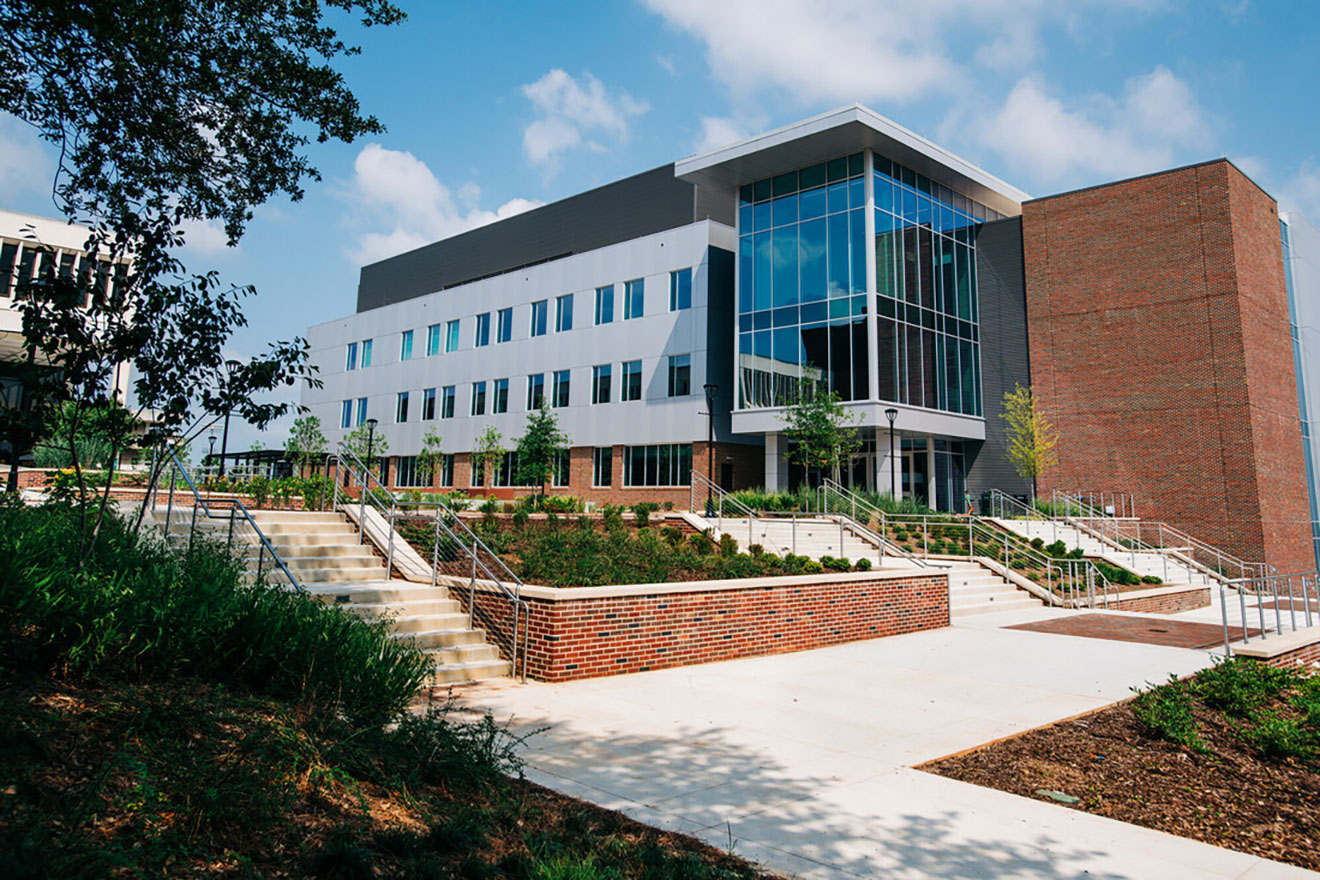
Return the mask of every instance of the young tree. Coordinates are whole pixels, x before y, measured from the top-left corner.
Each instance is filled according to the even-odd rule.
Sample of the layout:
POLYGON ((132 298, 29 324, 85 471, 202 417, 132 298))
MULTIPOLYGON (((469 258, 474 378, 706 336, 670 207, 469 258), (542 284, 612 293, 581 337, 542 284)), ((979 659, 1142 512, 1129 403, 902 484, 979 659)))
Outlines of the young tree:
POLYGON ((476 439, 471 456, 471 467, 482 476, 481 484, 488 489, 492 486, 493 475, 492 468, 497 466, 504 453, 502 433, 489 424, 476 439))
POLYGON ((1055 430, 1043 414, 1038 411, 1031 389, 1016 382, 1014 389, 1004 394, 1001 416, 1007 423, 1007 436, 1009 443, 1007 455, 1020 477, 1031 482, 1033 496, 1035 491, 1035 479, 1044 471, 1058 464, 1057 437, 1055 430))
POLYGON ((323 432, 320 419, 316 416, 306 415, 295 419, 286 442, 286 452, 299 468, 316 468, 324 455, 327 445, 327 440, 323 432))
POLYGON ((343 441, 350 451, 354 453, 363 464, 369 468, 374 468, 374 462, 370 459, 382 456, 388 452, 388 444, 383 431, 378 429, 371 433, 366 425, 360 425, 344 436, 343 441))
POLYGON ((433 476, 439 466, 443 454, 442 439, 433 426, 427 432, 423 439, 422 447, 417 458, 417 465, 427 485, 431 484, 433 476))
POLYGON ((550 410, 547 403, 543 402, 541 408, 529 414, 526 428, 523 435, 516 442, 518 465, 518 482, 523 485, 535 485, 538 489, 538 494, 543 500, 545 485, 552 473, 555 456, 568 447, 569 439, 559 428, 556 416, 550 410))
MULTIPOLYGON (((253 395, 314 380, 307 364, 307 345, 300 339, 274 343, 266 353, 230 370, 221 348, 246 321, 238 304, 253 288, 222 285, 216 272, 192 273, 175 256, 191 224, 221 223, 231 244, 238 242, 255 207, 278 195, 301 199, 304 180, 320 180, 305 151, 311 139, 348 141, 384 130, 374 117, 361 115, 359 103, 330 62, 357 49, 344 43, 325 17, 329 9, 358 14, 364 26, 395 24, 404 15, 386 0, 338 0, 298 4, 225 0, 146 4, 131 0, 99 0, 94 4, 13 0, 0 5, 0 106, 30 125, 60 153, 51 192, 60 213, 92 230, 82 250, 87 272, 59 273, 52 259, 38 278, 20 281, 23 313, 22 403, 0 414, 0 427, 13 442, 13 464, 34 438, 48 434, 50 411, 66 401, 84 410, 100 406, 118 364, 133 362, 137 408, 157 412, 146 441, 190 440, 228 411, 260 428, 288 410, 290 402, 256 402, 253 395)), ((90 532, 84 527, 82 539, 89 553, 108 501, 109 480, 90 532)), ((112 467, 131 430, 123 427, 112 439, 112 467)), ((87 492, 79 476, 86 527, 87 492)))
POLYGON ((805 392, 785 410, 783 417, 785 424, 785 436, 796 443, 790 453, 790 460, 808 469, 815 468, 828 473, 837 481, 842 467, 861 445, 855 417, 842 403, 837 393, 818 389, 813 392, 805 392))

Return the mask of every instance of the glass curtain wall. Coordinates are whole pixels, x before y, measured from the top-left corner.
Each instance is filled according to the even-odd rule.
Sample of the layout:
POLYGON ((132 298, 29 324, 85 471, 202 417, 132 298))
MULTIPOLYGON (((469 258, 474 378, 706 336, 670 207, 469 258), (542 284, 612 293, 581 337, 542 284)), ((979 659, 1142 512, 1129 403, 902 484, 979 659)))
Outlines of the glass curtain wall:
POLYGON ((866 320, 867 301, 865 209, 866 203, 863 153, 851 154, 740 187, 739 348, 739 407, 788 406, 804 391, 818 387, 837 392, 844 401, 870 398, 866 320))
POLYGON ((878 347, 877 391, 879 399, 981 417, 982 413, 975 244, 977 225, 1001 215, 933 181, 877 155, 874 160, 877 343, 878 347))

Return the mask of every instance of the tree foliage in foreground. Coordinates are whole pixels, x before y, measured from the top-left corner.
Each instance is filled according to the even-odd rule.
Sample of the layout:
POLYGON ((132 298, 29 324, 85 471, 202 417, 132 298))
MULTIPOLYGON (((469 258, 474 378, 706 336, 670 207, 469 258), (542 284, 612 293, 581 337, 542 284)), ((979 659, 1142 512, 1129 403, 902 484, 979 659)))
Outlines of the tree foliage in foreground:
POLYGON ((841 469, 861 445, 855 417, 842 402, 837 392, 818 390, 802 394, 784 411, 785 436, 796 443, 789 452, 790 460, 807 469, 815 468, 837 480, 841 469))
MULTIPOLYGON (((136 416, 153 410, 148 442, 195 436, 228 411, 261 429, 292 404, 263 402, 256 395, 313 380, 304 339, 274 342, 267 352, 229 370, 221 351, 235 330, 247 324, 239 305, 254 289, 222 283, 216 272, 193 272, 175 256, 191 225, 217 222, 233 245, 240 239, 254 207, 280 195, 299 200, 306 181, 320 178, 306 151, 311 142, 350 141, 384 130, 378 120, 364 113, 332 61, 359 51, 341 40, 327 15, 356 15, 364 26, 396 24, 404 15, 387 0, 333 0, 292 4, 268 0, 182 0, 171 4, 133 0, 57 3, 17 0, 0 4, 0 108, 29 124, 60 155, 51 189, 55 206, 67 219, 91 228, 83 252, 89 271, 63 274, 49 258, 38 278, 20 283, 24 352, 20 373, 25 402, 0 414, 0 429, 19 451, 51 432, 51 413, 58 407, 101 407, 118 364, 133 363, 136 416)), ((75 445, 70 443, 84 503, 88 498, 75 445)), ((111 438, 116 451, 127 440, 126 430, 111 438)), ((94 529, 99 528, 108 495, 108 481, 94 529)))
POLYGON ((524 434, 516 441, 518 468, 518 484, 538 487, 539 494, 544 495, 544 486, 551 476, 556 455, 568 448, 569 439, 560 429, 556 417, 544 401, 539 409, 529 413, 524 434))

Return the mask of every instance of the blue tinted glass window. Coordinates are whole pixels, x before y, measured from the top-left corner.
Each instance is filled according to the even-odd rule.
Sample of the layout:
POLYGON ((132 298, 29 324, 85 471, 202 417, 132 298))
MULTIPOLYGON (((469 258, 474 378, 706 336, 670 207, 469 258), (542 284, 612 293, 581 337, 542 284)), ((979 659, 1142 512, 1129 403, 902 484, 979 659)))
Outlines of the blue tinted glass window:
POLYGON ((839 183, 831 184, 828 188, 828 208, 830 213, 848 210, 848 186, 846 182, 839 183))
POLYGON ((850 212, 851 232, 852 282, 852 292, 857 293, 866 292, 866 246, 864 216, 864 210, 859 209, 850 212))
POLYGON ((756 310, 768 309, 771 305, 771 284, 773 264, 773 256, 771 234, 767 232, 755 234, 754 306, 756 310))
POLYGON ((347 349, 346 362, 345 371, 352 371, 357 369, 357 362, 358 344, 355 342, 348 344, 347 349))
POLYGON ((777 227, 782 225, 796 222, 798 218, 797 213, 797 196, 785 196, 772 201, 773 211, 773 225, 777 227))
POLYGON ((799 215, 803 221, 823 216, 827 211, 827 190, 823 187, 802 192, 799 196, 799 215))
POLYGON ((772 302, 775 307, 798 303, 798 230, 796 226, 788 226, 773 230, 773 290, 772 302))
POLYGON ((754 209, 754 230, 759 231, 769 229, 772 224, 772 206, 770 202, 757 204, 754 209))
POLYGON ((358 399, 357 404, 356 425, 360 426, 366 423, 368 408, 366 396, 358 399))
POLYGON ((370 367, 372 363, 373 340, 367 339, 362 342, 361 355, 361 367, 366 368, 370 367))
POLYGON ((460 342, 459 338, 460 330, 460 320, 453 320, 448 323, 446 333, 446 341, 445 352, 453 352, 458 350, 460 342))
POLYGON ((644 293, 644 278, 626 282, 625 289, 624 319, 627 320, 641 317, 645 314, 644 293))
POLYGON ((547 299, 531 303, 530 336, 534 337, 545 335, 547 331, 548 303, 547 299))
POLYGON ((739 226, 741 232, 748 232, 753 231, 754 217, 754 210, 753 206, 749 204, 744 204, 739 211, 739 226))
POLYGON ((614 285, 607 285, 596 289, 595 294, 595 325, 601 325, 613 322, 614 316, 614 285))
POLYGON ((509 342, 511 338, 512 318, 512 308, 505 308, 498 311, 497 342, 509 342))
POLYGON ((567 294, 557 298, 556 303, 556 332, 563 332, 571 330, 573 325, 573 294, 567 294))
POLYGON ((851 208, 862 208, 865 204, 865 182, 863 178, 857 178, 849 181, 849 202, 851 208))
POLYGON ((490 339, 490 312, 478 314, 476 321, 476 327, 474 341, 474 346, 479 347, 488 346, 490 339))
POLYGON ((827 170, 825 162, 799 170, 799 182, 800 188, 804 190, 824 185, 827 181, 827 170))
POLYGON ((892 187, 887 178, 877 174, 874 178, 874 195, 876 207, 888 211, 893 210, 893 194, 892 187))
POLYGON ((825 299, 828 294, 827 255, 828 250, 827 221, 823 218, 802 223, 799 228, 800 240, 801 301, 806 302, 825 299))
POLYGON ((692 271, 689 267, 678 271, 670 272, 670 310, 673 311, 691 308, 692 279, 692 271))
POLYGON ((847 213, 832 214, 827 218, 828 230, 828 289, 831 297, 845 295, 850 291, 849 272, 850 261, 849 252, 849 226, 847 213))
POLYGON ((400 361, 410 360, 412 356, 413 330, 407 330, 402 332, 401 336, 400 351, 400 361))
POLYGON ((344 400, 342 404, 341 417, 341 428, 349 428, 351 425, 352 411, 352 400, 344 400))
POLYGON ((740 241, 739 286, 739 311, 744 313, 749 312, 753 309, 754 271, 754 241, 751 235, 741 237, 740 241))

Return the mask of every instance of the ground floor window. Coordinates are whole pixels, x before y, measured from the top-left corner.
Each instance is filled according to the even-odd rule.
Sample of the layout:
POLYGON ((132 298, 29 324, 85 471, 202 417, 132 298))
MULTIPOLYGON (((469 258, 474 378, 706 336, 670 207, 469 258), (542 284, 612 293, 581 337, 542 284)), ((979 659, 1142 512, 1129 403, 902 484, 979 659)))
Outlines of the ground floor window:
POLYGON ((427 485, 426 476, 418 465, 417 456, 397 456, 395 467, 395 485, 404 488, 413 488, 427 485))
POLYGON ((526 485, 518 482, 518 463, 516 451, 511 450, 503 453, 499 460, 494 474, 493 485, 498 488, 521 487, 526 485))
POLYGON ((598 447, 593 450, 593 487, 608 487, 612 485, 612 447, 598 447))
POLYGON ((440 486, 448 488, 453 486, 454 472, 454 454, 442 454, 439 460, 440 482, 440 486))
POLYGON ((556 453, 552 465, 552 485, 556 487, 569 487, 571 470, 570 463, 571 459, 569 450, 565 449, 556 453))
POLYGON ((624 451, 623 470, 625 487, 661 487, 690 485, 692 454, 692 444, 659 444, 626 447, 624 451))

